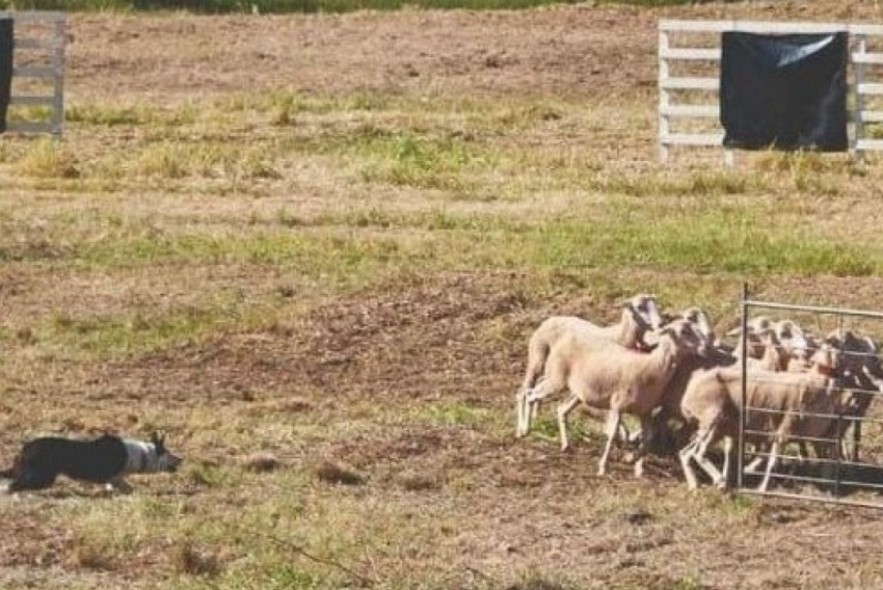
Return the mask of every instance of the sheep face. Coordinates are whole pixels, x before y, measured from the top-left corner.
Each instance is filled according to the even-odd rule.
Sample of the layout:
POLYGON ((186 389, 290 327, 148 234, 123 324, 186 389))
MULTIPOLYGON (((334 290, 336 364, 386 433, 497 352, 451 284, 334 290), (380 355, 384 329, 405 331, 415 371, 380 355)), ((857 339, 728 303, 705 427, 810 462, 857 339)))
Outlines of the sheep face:
POLYGON ((640 294, 631 298, 625 307, 631 312, 633 317, 639 326, 645 330, 657 330, 662 324, 662 318, 655 295, 644 294, 640 294))
POLYGON ((869 370, 875 375, 880 373, 880 359, 876 356, 878 348, 874 341, 866 337, 861 337, 848 330, 844 331, 838 329, 830 333, 825 340, 825 344, 842 353, 839 360, 839 368, 842 374, 860 374, 869 370))
POLYGON ((838 350, 827 343, 823 343, 813 354, 810 359, 810 363, 816 372, 825 375, 832 376, 836 375, 840 367, 840 362, 841 358, 838 350))
POLYGON ((684 319, 678 319, 668 324, 657 331, 657 339, 661 341, 662 338, 666 336, 670 337, 679 352, 686 352, 691 351, 701 354, 704 352, 705 340, 696 329, 693 323, 684 319))
MULTIPOLYGON (((768 316, 757 316, 750 319, 747 323, 747 328, 749 333, 756 333, 773 328, 773 322, 768 316)), ((741 326, 728 331, 726 336, 739 336, 742 332, 741 326)))
POLYGON ((691 323, 695 328, 704 341, 703 347, 708 351, 716 345, 716 338, 709 316, 705 311, 698 307, 690 307, 682 312, 681 317, 691 323))
POLYGON ((783 320, 775 323, 775 329, 776 335, 785 350, 792 356, 802 356, 807 354, 808 348, 808 342, 804 332, 796 323, 790 320, 783 320))

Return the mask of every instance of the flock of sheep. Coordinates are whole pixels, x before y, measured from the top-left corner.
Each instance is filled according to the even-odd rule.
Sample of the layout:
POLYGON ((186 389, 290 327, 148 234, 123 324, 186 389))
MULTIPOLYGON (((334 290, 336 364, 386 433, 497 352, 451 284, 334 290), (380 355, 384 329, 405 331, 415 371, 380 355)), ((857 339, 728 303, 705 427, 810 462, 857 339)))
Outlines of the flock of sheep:
POLYGON ((558 405, 557 416, 562 450, 568 448, 567 415, 579 404, 607 410, 606 443, 597 472, 604 475, 612 445, 638 442, 634 471, 637 477, 642 476, 644 456, 664 439, 675 446, 689 487, 698 487, 694 462, 721 488, 732 481, 732 456, 743 432, 745 448, 751 447, 754 457, 744 472, 764 474, 759 490, 766 490, 785 445, 793 442, 799 446, 797 459, 808 459, 811 446, 817 461, 858 463, 861 425, 875 396, 883 392, 883 368, 874 341, 850 331, 839 330, 822 337, 812 336, 791 319, 774 321, 764 315, 752 318, 743 334, 741 328, 728 333, 741 339, 734 348, 717 339, 708 314, 695 306, 676 316, 661 313, 655 296, 641 294, 627 301, 619 322, 603 328, 575 316, 553 316, 544 321, 529 339, 527 372, 516 397, 517 437, 527 435, 542 400, 566 392, 569 396, 558 405), (641 431, 629 434, 622 422, 623 413, 639 418, 641 431), (723 463, 719 468, 708 453, 720 441, 724 442, 723 463), (852 432, 852 445, 843 444, 848 432, 852 432), (743 407, 743 370, 746 376, 743 407))

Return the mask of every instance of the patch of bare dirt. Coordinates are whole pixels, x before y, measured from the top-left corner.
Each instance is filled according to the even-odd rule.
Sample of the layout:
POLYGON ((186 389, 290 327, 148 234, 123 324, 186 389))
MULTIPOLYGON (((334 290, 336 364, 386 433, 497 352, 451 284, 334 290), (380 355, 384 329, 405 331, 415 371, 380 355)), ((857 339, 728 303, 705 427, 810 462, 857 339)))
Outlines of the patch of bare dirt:
POLYGON ((114 97, 139 95, 161 100, 238 91, 244 88, 329 93, 360 91, 405 92, 430 90, 484 92, 617 94, 633 86, 636 79, 646 87, 655 83, 653 52, 655 16, 648 11, 570 6, 519 12, 428 11, 366 12, 343 15, 230 16, 148 17, 77 15, 72 18, 68 84, 73 100, 92 93, 114 97))
POLYGON ((162 103, 249 89, 270 91, 284 89, 315 93, 378 92, 478 93, 604 97, 610 99, 627 92, 656 92, 656 26, 658 18, 736 18, 766 20, 816 20, 840 22, 874 22, 883 19, 883 7, 869 1, 775 2, 721 3, 655 10, 582 4, 517 11, 434 11, 362 12, 342 15, 176 16, 71 15, 66 91, 74 102, 96 95, 119 100, 136 98, 162 103))
POLYGON ((198 399, 245 401, 254 400, 254 392, 293 395, 318 389, 342 396, 399 396, 433 398, 444 396, 483 398, 488 386, 504 375, 507 381, 520 372, 522 338, 492 344, 487 333, 492 323, 524 322, 524 300, 507 289, 508 277, 453 275, 438 280, 421 283, 415 288, 356 294, 320 307, 296 323, 257 333, 230 335, 200 346, 189 346, 99 368, 90 383, 93 390, 106 390, 136 398, 146 396, 188 403, 198 399))

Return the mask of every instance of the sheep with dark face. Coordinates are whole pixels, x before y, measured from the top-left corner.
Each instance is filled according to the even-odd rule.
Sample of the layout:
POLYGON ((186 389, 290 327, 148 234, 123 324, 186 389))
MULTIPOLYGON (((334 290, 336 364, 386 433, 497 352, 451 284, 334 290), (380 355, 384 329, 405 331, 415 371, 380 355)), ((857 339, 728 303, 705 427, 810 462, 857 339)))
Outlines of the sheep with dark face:
POLYGON ((839 375, 843 386, 848 391, 844 401, 844 413, 847 419, 842 422, 840 435, 844 435, 850 426, 852 426, 852 441, 848 456, 851 461, 858 462, 861 436, 861 420, 867 413, 875 397, 883 391, 883 365, 878 354, 878 348, 872 339, 858 335, 851 331, 836 330, 828 335, 826 342, 841 353, 842 366, 839 375))

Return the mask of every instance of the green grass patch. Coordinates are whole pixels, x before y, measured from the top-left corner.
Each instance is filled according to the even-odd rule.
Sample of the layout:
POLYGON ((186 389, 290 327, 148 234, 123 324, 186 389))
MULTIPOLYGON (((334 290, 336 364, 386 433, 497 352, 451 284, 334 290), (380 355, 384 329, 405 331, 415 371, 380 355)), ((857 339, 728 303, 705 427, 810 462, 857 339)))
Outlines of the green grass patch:
POLYGON ((161 312, 133 311, 119 315, 79 317, 57 312, 34 330, 37 342, 58 351, 64 356, 86 354, 92 357, 109 358, 124 356, 193 343, 211 334, 272 322, 272 315, 266 307, 250 306, 233 296, 226 299, 207 303, 202 306, 188 306, 161 312))
POLYGON ((430 424, 439 426, 452 427, 458 426, 462 427, 477 428, 492 418, 491 413, 488 409, 476 407, 464 402, 458 401, 449 401, 430 406, 426 411, 426 416, 430 424))
POLYGON ((685 218, 666 218, 655 220, 627 218, 596 223, 586 222, 562 222, 546 224, 536 229, 529 239, 534 249, 532 256, 542 266, 582 266, 598 268, 621 265, 686 269, 702 272, 730 272, 763 275, 786 273, 802 275, 827 274, 842 276, 865 276, 879 273, 883 267, 883 250, 864 248, 826 240, 815 232, 793 228, 789 230, 763 222, 747 212, 723 211, 685 218))
POLYGON ((156 123, 159 117, 155 110, 144 107, 122 107, 89 104, 85 105, 72 105, 65 110, 65 121, 69 123, 108 127, 125 126, 136 126, 156 123))
POLYGON ((713 273, 723 272, 767 276, 775 274, 865 276, 883 273, 883 245, 870 241, 860 247, 825 236, 816 229, 795 227, 786 219, 777 221, 742 207, 708 207, 690 217, 643 208, 637 202, 608 207, 599 217, 517 221, 502 216, 457 214, 439 210, 407 215, 374 209, 291 222, 285 213, 275 214, 276 230, 236 234, 180 233, 148 228, 105 226, 97 239, 84 226, 80 238, 68 234, 63 242, 39 232, 22 241, 22 236, 0 237, 0 260, 70 260, 92 268, 137 267, 171 264, 249 264, 275 267, 341 285, 356 285, 382 274, 469 268, 551 269, 641 267, 713 273))
POLYGON ((452 136, 437 138, 406 132, 388 134, 370 127, 363 130, 363 135, 348 147, 369 162, 363 166, 362 176, 365 181, 427 189, 436 189, 457 192, 475 191, 475 185, 468 175, 489 170, 495 163, 495 157, 487 150, 461 137, 452 136))
POLYGON ((23 154, 16 164, 18 172, 24 176, 37 179, 72 179, 80 176, 80 163, 74 152, 65 142, 54 139, 41 138, 33 141, 27 146, 23 154))

